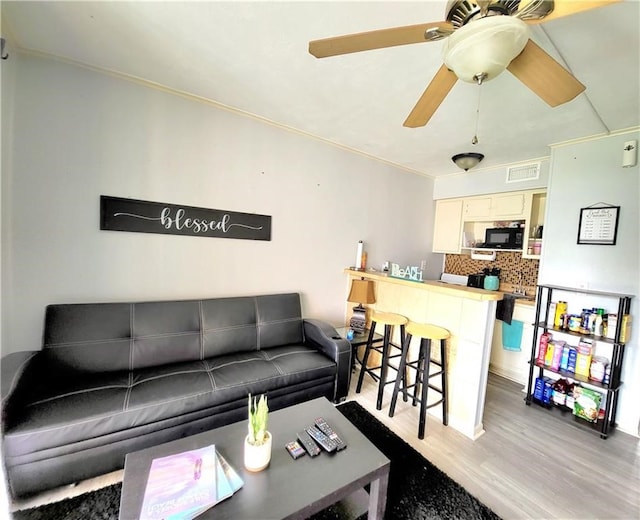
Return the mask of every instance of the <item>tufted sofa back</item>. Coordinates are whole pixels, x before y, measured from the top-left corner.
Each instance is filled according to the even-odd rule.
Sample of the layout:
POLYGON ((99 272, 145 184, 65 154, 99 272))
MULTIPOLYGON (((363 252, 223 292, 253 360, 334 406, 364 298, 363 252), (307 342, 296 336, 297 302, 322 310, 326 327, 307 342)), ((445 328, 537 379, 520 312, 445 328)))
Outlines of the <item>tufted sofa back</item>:
POLYGON ((48 362, 58 368, 89 372, 131 370, 180 362, 199 360, 237 352, 261 350, 276 346, 302 343, 304 339, 299 293, 194 300, 127 303, 57 304, 46 307, 43 349, 48 362))

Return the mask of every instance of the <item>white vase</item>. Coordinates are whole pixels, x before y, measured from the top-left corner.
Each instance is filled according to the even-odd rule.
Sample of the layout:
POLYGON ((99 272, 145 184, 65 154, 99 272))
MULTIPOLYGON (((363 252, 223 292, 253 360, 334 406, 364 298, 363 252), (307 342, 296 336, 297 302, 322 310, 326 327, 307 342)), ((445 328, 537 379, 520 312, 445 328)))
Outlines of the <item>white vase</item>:
POLYGON ((261 445, 253 445, 249 443, 249 436, 247 435, 244 442, 244 466, 248 471, 257 472, 264 470, 269 464, 271 458, 272 442, 272 435, 267 431, 266 434, 266 441, 261 445))

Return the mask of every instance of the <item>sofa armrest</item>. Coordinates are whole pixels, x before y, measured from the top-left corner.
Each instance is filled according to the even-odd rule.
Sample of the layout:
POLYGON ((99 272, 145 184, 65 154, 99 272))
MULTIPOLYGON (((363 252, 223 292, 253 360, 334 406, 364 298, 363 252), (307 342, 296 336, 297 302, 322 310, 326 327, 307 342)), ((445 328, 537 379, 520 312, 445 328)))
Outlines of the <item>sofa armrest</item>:
POLYGON ((334 402, 339 402, 345 399, 348 393, 350 383, 351 371, 351 361, 352 349, 350 343, 339 335, 333 326, 323 321, 312 319, 303 319, 305 341, 312 345, 336 363, 337 367, 337 373, 334 397, 334 402))
POLYGON ((12 353, 2 357, 0 361, 0 390, 2 418, 4 424, 5 415, 8 405, 21 377, 33 363, 39 351, 21 351, 12 353))

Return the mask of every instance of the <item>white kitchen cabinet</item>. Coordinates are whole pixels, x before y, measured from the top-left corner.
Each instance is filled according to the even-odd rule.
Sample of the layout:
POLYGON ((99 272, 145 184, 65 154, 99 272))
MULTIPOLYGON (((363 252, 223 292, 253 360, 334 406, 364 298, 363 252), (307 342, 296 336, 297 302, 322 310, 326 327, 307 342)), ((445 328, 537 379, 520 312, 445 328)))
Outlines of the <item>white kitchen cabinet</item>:
POLYGON ((478 242, 484 242, 485 229, 493 227, 500 221, 524 221, 525 242, 522 257, 540 259, 540 254, 534 252, 533 246, 541 241, 534 237, 535 231, 543 226, 546 201, 546 189, 519 191, 471 197, 437 200, 434 227, 433 252, 459 254, 464 249, 468 249, 478 242), (467 241, 463 240, 463 231, 467 241), (531 246, 531 253, 527 250, 531 246))
POLYGON ((526 202, 527 197, 525 193, 518 193, 516 194, 496 195, 492 197, 491 206, 491 216, 497 219, 525 219, 526 215, 525 210, 527 205, 526 202))
POLYGON ((464 203, 463 216, 464 220, 479 220, 489 218, 491 217, 491 213, 492 197, 484 197, 482 198, 470 198, 464 199, 463 205, 464 203))
POLYGON ((463 199, 445 199, 436 201, 433 242, 432 248, 433 252, 446 253, 460 253, 461 249, 462 213, 463 203, 463 199))
POLYGON ((489 196, 466 198, 464 200, 463 219, 466 221, 491 220, 514 220, 525 219, 527 215, 527 202, 529 194, 525 192, 517 192, 519 193, 499 194, 489 196))

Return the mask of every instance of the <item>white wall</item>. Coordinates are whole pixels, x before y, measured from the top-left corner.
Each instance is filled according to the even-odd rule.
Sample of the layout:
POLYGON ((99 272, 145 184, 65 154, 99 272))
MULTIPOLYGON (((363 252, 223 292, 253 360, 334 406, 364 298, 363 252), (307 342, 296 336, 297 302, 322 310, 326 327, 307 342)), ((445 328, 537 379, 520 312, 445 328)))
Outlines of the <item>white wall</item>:
MULTIPOLYGON (((631 339, 625 349, 622 378, 624 384, 621 390, 617 417, 620 429, 637 435, 640 421, 640 407, 637 400, 640 394, 639 309, 638 300, 640 296, 639 203, 640 198, 639 167, 622 168, 623 145, 626 140, 640 140, 640 131, 636 131, 588 141, 556 146, 553 150, 544 232, 544 241, 538 282, 586 289, 633 294, 631 313, 634 320, 631 339), (577 240, 580 209, 601 202, 621 206, 618 227, 616 246, 592 245, 578 245, 577 240)), ((574 310, 580 311, 581 306, 574 303, 574 310)))
POLYGON ((357 240, 365 241, 370 266, 378 267, 386 260, 417 265, 425 258, 438 277, 442 255, 431 255, 433 208, 432 181, 263 122, 187 98, 61 62, 13 53, 16 69, 15 100, 7 99, 3 88, 3 103, 15 103, 14 137, 11 168, 3 162, 2 224, 3 318, 2 353, 40 348, 45 305, 52 303, 143 300, 208 297, 298 291, 303 294, 303 314, 342 325, 346 306, 347 279, 342 270, 354 263, 357 240), (107 195, 235 211, 272 215, 272 238, 270 242, 99 231, 99 195, 107 195))
MULTIPOLYGON (((12 124, 13 118, 13 103, 5 103, 4 99, 13 100, 15 91, 15 60, 9 59, 1 61, 0 71, 1 89, 3 101, 0 105, 0 120, 2 125, 1 140, 1 164, 2 172, 10 171, 12 154, 10 152, 13 142, 12 138, 13 134, 12 124)), ((4 245, 4 233, 8 220, 4 218, 5 196, 8 191, 9 186, 3 174, 0 184, 0 195, 3 209, 0 213, 0 228, 2 235, 0 246, 0 313, 5 309, 4 301, 5 271, 3 267, 5 263, 5 256, 7 249, 4 245)), ((4 456, 0 464, 0 513, 8 512, 10 501, 5 469, 4 456)), ((4 320, 0 320, 0 337, 4 336, 4 320)), ((8 46, 5 51, 12 57, 14 48, 8 46)), ((4 453, 1 438, 0 440, 0 452, 4 453)))

